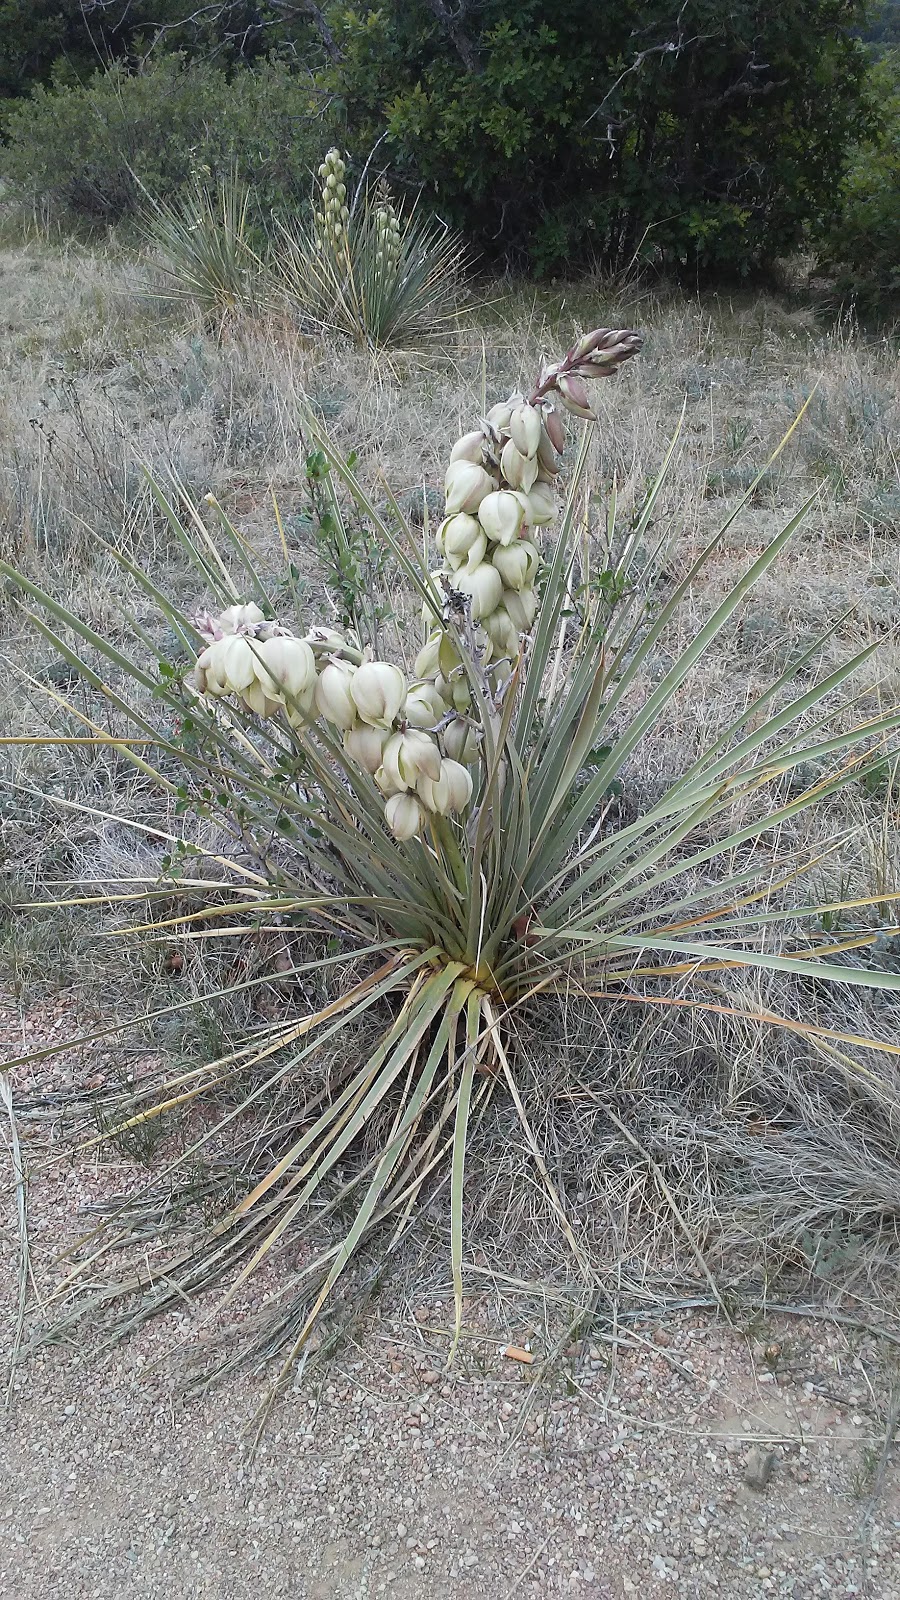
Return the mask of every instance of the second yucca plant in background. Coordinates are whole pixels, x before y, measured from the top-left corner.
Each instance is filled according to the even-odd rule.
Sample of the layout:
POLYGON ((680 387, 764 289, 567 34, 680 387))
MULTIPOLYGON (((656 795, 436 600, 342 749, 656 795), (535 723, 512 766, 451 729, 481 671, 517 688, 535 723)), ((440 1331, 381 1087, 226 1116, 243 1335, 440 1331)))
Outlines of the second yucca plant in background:
MULTIPOLYGON (((676 442, 628 531, 618 533, 612 496, 604 570, 593 574, 586 535, 592 409, 587 381, 611 375, 641 347, 632 330, 596 329, 541 372, 533 388, 499 403, 452 447, 445 480, 446 513, 436 533, 442 565, 429 573, 395 500, 382 516, 356 475, 310 419, 315 444, 328 458, 327 491, 338 519, 348 499, 393 556, 424 612, 424 639, 410 665, 398 625, 395 659, 373 659, 356 638, 309 618, 289 617, 248 554, 248 546, 215 503, 183 520, 159 486, 151 486, 169 527, 191 556, 207 604, 196 616, 176 608, 141 568, 125 564, 195 663, 186 679, 172 661, 151 672, 144 625, 136 623, 133 652, 114 646, 19 573, 0 567, 32 602, 34 624, 111 702, 142 771, 170 800, 190 869, 167 863, 167 887, 210 897, 200 909, 144 925, 157 933, 272 923, 321 936, 321 949, 292 969, 297 982, 353 960, 354 980, 324 1006, 266 1027, 246 1044, 173 1083, 110 1133, 115 1134, 226 1083, 235 1100, 224 1121, 253 1111, 266 1087, 285 1095, 299 1073, 320 1072, 319 1086, 282 1128, 278 1155, 245 1173, 246 1189, 227 1215, 177 1249, 159 1244, 159 1270, 100 1291, 142 1290, 141 1312, 172 1305, 233 1269, 228 1299, 282 1239, 313 1238, 327 1217, 350 1216, 333 1244, 309 1249, 292 1293, 272 1314, 291 1363, 303 1349, 336 1281, 376 1227, 388 1251, 407 1225, 423 1184, 449 1163, 451 1254, 458 1336, 462 1317, 464 1179, 467 1130, 500 1083, 511 1098, 560 1226, 579 1249, 521 1100, 511 1039, 525 1002, 575 989, 612 1005, 623 986, 644 1004, 689 1003, 722 1010, 722 976, 741 967, 796 974, 811 985, 835 982, 900 989, 900 976, 841 964, 842 945, 811 947, 798 928, 822 908, 793 900, 789 888, 815 860, 785 841, 789 825, 883 758, 900 716, 894 709, 848 727, 837 700, 842 684, 873 652, 868 649, 810 688, 805 678, 821 640, 790 659, 775 683, 700 746, 700 754, 631 819, 610 819, 609 789, 661 728, 692 669, 784 548, 800 518, 782 529, 656 676, 652 689, 636 694, 642 674, 736 514, 650 605, 646 575, 673 546, 666 530, 647 560, 647 545, 676 442), (587 421, 561 506, 556 497, 568 414, 587 421), (153 717, 140 697, 150 690, 161 713, 153 717), (784 780, 815 768, 811 786, 784 780)), ((331 228, 338 240, 347 226, 339 184, 332 185, 331 228)), ((217 1135, 211 1128, 171 1163, 173 1172, 217 1135)), ((96 1305, 97 1254, 89 1258, 96 1305)))
POLYGON ((371 347, 416 346, 444 336, 454 319, 465 252, 462 243, 436 219, 396 207, 382 185, 361 188, 351 203, 345 165, 337 149, 331 149, 318 169, 319 188, 311 224, 276 221, 275 266, 283 301, 302 326, 343 334, 371 347))

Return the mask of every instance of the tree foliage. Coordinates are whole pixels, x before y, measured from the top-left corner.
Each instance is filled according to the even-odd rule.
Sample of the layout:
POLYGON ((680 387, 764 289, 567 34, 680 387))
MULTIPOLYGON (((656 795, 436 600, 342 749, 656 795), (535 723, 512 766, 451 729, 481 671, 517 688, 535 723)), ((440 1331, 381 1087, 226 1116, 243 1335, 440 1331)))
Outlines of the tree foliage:
POLYGON ((853 33, 864 11, 860 0, 683 0, 611 0, 601 8, 592 0, 444 0, 399 0, 376 9, 361 3, 343 9, 336 32, 342 57, 332 79, 344 98, 349 137, 362 152, 387 128, 391 152, 411 183, 425 182, 452 223, 465 227, 485 256, 526 262, 543 269, 585 265, 592 256, 621 265, 637 254, 683 268, 747 268, 797 245, 806 219, 832 207, 847 145, 861 129, 865 49, 853 33))
POLYGON ((838 288, 867 307, 895 304, 900 297, 900 48, 885 53, 872 70, 870 91, 876 124, 871 135, 854 149, 842 191, 840 212, 826 234, 822 265, 836 275, 838 288))

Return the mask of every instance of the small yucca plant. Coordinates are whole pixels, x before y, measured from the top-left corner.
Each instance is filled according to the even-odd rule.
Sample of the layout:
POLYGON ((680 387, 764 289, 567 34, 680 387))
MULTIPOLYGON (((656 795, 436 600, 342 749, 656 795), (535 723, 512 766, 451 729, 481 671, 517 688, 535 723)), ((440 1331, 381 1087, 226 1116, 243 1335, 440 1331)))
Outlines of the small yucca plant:
POLYGON ((217 321, 238 310, 251 310, 257 304, 263 263, 254 247, 251 221, 252 197, 250 186, 234 172, 214 185, 199 176, 185 193, 172 200, 150 199, 143 218, 144 231, 159 261, 168 294, 174 299, 193 301, 208 319, 217 321))
MULTIPOLYGON (((246 1191, 226 1215, 125 1282, 97 1290, 97 1244, 61 1293, 91 1274, 93 1305, 124 1290, 141 1290, 140 1317, 232 1273, 227 1299, 282 1238, 312 1237, 330 1215, 350 1216, 336 1243, 309 1250, 296 1293, 273 1313, 290 1364, 303 1349, 333 1286, 373 1229, 391 1250, 433 1173, 450 1168, 451 1255, 459 1333, 463 1287, 463 1198, 467 1131, 498 1086, 512 1098, 559 1222, 578 1249, 519 1097, 512 1033, 525 1003, 554 992, 696 1006, 745 1014, 722 993, 723 974, 740 967, 799 974, 807 981, 900 989, 900 977, 832 960, 868 936, 814 949, 799 927, 823 910, 790 888, 817 859, 782 843, 792 822, 883 759, 900 717, 896 710, 844 727, 837 694, 871 648, 809 688, 810 645, 635 818, 613 820, 609 788, 662 727, 691 671, 783 549, 801 517, 781 530, 640 698, 639 677, 738 512, 651 605, 639 562, 677 445, 673 445, 639 515, 621 537, 610 505, 611 554, 599 575, 584 570, 590 411, 585 379, 613 373, 641 344, 631 331, 597 330, 542 373, 531 395, 511 395, 453 447, 445 484, 447 514, 437 533, 444 565, 430 576, 394 501, 388 521, 320 431, 335 517, 351 498, 422 601, 427 631, 413 669, 369 658, 354 638, 281 614, 239 535, 212 501, 215 533, 194 509, 186 520, 155 483, 156 502, 192 560, 207 610, 192 616, 173 605, 142 569, 119 557, 196 665, 187 677, 171 661, 152 671, 144 625, 134 622, 135 650, 116 647, 16 571, 0 568, 34 604, 33 623, 109 700, 124 722, 121 749, 174 805, 169 837, 190 853, 180 871, 174 847, 164 889, 209 897, 199 909, 143 925, 167 938, 270 924, 320 933, 321 946, 292 969, 300 979, 354 959, 354 980, 325 1006, 264 1027, 245 1045, 176 1080, 106 1134, 113 1137, 225 1083, 232 1093, 229 1126, 274 1085, 284 1098, 302 1070, 322 1073, 272 1160, 246 1174, 246 1191), (565 411, 588 419, 556 532, 541 553, 538 531, 554 522, 565 411), (819 774, 808 788, 784 782, 814 764, 819 774)), ((173 1172, 215 1136, 212 1128, 171 1164, 173 1172)), ((793 1020, 785 1024, 836 1041, 843 1035, 793 1020)))
POLYGON ((320 332, 335 332, 375 348, 394 346, 414 347, 444 336, 454 319, 465 255, 463 244, 440 223, 413 210, 404 212, 381 189, 363 189, 349 207, 344 164, 336 150, 331 150, 319 168, 320 190, 315 216, 309 225, 277 221, 273 263, 283 302, 302 325, 320 332))

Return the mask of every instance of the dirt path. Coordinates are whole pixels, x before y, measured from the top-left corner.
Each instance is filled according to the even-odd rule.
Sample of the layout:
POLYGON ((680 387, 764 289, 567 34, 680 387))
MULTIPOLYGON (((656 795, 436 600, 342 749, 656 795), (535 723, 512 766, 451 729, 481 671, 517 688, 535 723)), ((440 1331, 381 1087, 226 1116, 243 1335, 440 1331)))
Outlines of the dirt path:
MULTIPOLYGON (((334 1361, 278 1404, 252 1471, 242 1466, 241 1435, 263 1392, 263 1379, 249 1376, 186 1404, 146 1375, 155 1357, 191 1323, 173 1317, 100 1364, 77 1365, 78 1349, 51 1349, 17 1370, 0 1449, 0 1595, 26 1600, 352 1600, 437 1600, 566 1595, 605 1600, 657 1591, 745 1600, 766 1596, 900 1598, 900 1461, 891 1441, 900 1395, 898 1372, 881 1343, 843 1328, 775 1317, 760 1321, 751 1338, 708 1316, 688 1313, 603 1332, 542 1367, 539 1330, 515 1323, 516 1307, 493 1295, 467 1308, 468 1337, 451 1371, 445 1369, 450 1302, 429 1293, 419 1304, 374 1314, 334 1361), (508 1358, 505 1347, 533 1343, 534 1365, 508 1358)), ((31 1188, 32 1245, 38 1282, 52 1248, 103 1176, 97 1166, 58 1170, 31 1188)), ((7 1207, 2 1234, 7 1325, 13 1327, 17 1244, 13 1213, 7 1207)))

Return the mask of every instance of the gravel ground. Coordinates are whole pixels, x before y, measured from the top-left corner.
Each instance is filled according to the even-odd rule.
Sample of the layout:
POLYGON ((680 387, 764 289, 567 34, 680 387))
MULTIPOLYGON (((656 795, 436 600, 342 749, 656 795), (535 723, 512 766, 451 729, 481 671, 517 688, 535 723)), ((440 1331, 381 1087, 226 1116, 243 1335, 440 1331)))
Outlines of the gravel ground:
MULTIPOLYGON (((278 1403, 251 1469, 242 1448, 243 1433, 263 1393, 263 1379, 249 1376, 186 1403, 162 1383, 155 1359, 191 1321, 171 1317, 104 1361, 79 1364, 77 1349, 50 1348, 17 1369, 2 1427, 0 1594, 31 1600, 230 1600, 283 1596, 296 1600, 428 1600, 569 1595, 611 1600, 667 1586, 688 1597, 865 1596, 875 1600, 900 1598, 900 1464, 893 1440, 900 1395, 897 1358, 883 1342, 844 1327, 772 1316, 741 1332, 705 1314, 687 1312, 604 1330, 546 1362, 538 1330, 516 1320, 521 1308, 492 1292, 466 1305, 467 1337, 451 1370, 446 1370, 449 1299, 429 1292, 401 1308, 379 1307, 333 1359, 278 1403), (531 1345, 532 1363, 514 1357, 531 1345)), ((47 1281, 49 1252, 105 1178, 105 1167, 89 1162, 33 1181, 29 1195, 33 1260, 38 1285, 47 1281)), ((24 1018, 10 1005, 0 1017, 11 1056, 26 1037, 38 1042, 60 1019, 24 1018)), ((16 1232, 11 1210, 3 1230, 7 1326, 14 1327, 16 1232)), ((45 1143, 53 1126, 21 1116, 20 1137, 45 1143)), ((27 1099, 38 1081, 27 1072, 17 1082, 27 1099)), ((76 1075, 94 1070, 84 1062, 54 1070, 76 1075)))

